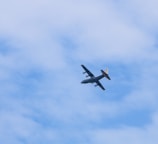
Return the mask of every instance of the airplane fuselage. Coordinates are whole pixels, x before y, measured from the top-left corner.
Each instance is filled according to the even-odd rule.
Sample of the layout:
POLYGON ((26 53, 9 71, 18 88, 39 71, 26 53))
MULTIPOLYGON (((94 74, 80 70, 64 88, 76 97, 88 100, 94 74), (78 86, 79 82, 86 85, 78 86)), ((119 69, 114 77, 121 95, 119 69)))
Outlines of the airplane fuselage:
POLYGON ((107 69, 106 71, 101 70, 101 72, 102 74, 96 77, 95 77, 93 73, 88 70, 84 65, 81 65, 84 70, 83 74, 87 73, 88 75, 85 76, 87 77, 91 77, 84 80, 80 82, 83 84, 90 83, 96 83, 95 86, 99 86, 102 90, 106 90, 105 89, 101 83, 98 81, 101 79, 104 77, 105 77, 110 80, 110 78, 108 74, 108 73, 107 69))
POLYGON ((89 83, 94 83, 98 81, 104 77, 103 73, 102 75, 96 77, 92 77, 84 80, 80 83, 84 84, 89 83))

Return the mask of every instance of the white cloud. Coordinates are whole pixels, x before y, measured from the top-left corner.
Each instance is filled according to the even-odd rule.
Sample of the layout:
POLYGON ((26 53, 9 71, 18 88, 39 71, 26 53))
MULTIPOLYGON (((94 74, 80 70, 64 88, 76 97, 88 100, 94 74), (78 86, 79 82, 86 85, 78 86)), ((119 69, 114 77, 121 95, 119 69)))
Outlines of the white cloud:
POLYGON ((144 29, 144 30, 149 32, 150 33, 157 33, 157 27, 158 19, 157 21, 158 15, 158 9, 157 11, 158 2, 155 0, 147 0, 143 1, 141 0, 137 0, 127 1, 129 2, 122 0, 124 1, 120 1, 119 6, 121 12, 123 9, 124 16, 125 14, 127 18, 128 17, 138 25, 140 29, 144 29))
POLYGON ((50 32, 49 34, 46 27, 45 29, 42 25, 47 26, 45 18, 44 18, 47 14, 47 13, 43 15, 41 13, 41 9, 40 9, 42 6, 39 2, 35 1, 34 2, 30 1, 23 3, 19 1, 14 1, 13 5, 8 5, 9 2, 3 2, 1 5, 2 9, 1 10, 1 15, 0 17, 2 22, 0 31, 2 35, 9 39, 10 43, 10 46, 18 48, 21 53, 20 54, 17 60, 21 59, 21 61, 26 61, 29 63, 37 64, 50 69, 54 67, 59 67, 65 65, 65 63, 63 57, 62 49, 61 49, 60 45, 51 38, 50 32), (5 8, 7 7, 8 9, 5 8), (7 10, 10 9, 9 11, 7 10))
MULTIPOLYGON (((79 141, 86 142, 99 143, 106 143, 113 144, 120 142, 133 143, 132 139, 136 139, 134 143, 146 143, 153 139, 153 144, 158 139, 154 136, 157 131, 154 127, 157 127, 157 116, 154 117, 152 123, 143 129, 136 127, 127 127, 125 124, 123 128, 117 129, 103 129, 95 128, 89 133, 89 127, 94 123, 97 128, 100 122, 107 118, 114 119, 126 114, 133 110, 142 109, 157 110, 156 100, 157 90, 156 86, 157 84, 157 52, 155 48, 156 39, 152 33, 148 33, 151 28, 153 23, 145 23, 148 19, 156 22, 157 12, 156 8, 153 4, 149 5, 155 9, 152 13, 145 10, 146 5, 137 2, 124 3, 124 9, 120 10, 115 3, 104 1, 71 1, 73 0, 63 1, 38 0, 24 2, 17 0, 13 2, 7 0, 0 3, 0 20, 2 21, 0 25, 0 36, 6 40, 12 52, 5 55, 0 55, 0 67, 1 65, 0 77, 2 90, 0 99, 3 104, 1 108, 1 134, 4 132, 9 135, 12 141, 19 142, 16 137, 26 140, 30 143, 36 143, 40 140, 44 143, 60 142, 66 140, 69 141, 75 137, 79 141), (80 74, 82 71, 79 67, 79 61, 93 63, 108 63, 115 64, 115 62, 131 66, 129 74, 135 75, 128 81, 123 79, 127 77, 120 77, 112 80, 111 84, 114 88, 119 87, 121 92, 125 89, 116 81, 122 81, 127 83, 128 86, 131 82, 131 90, 118 100, 109 100, 110 93, 107 90, 105 95, 96 89, 92 91, 91 86, 84 86, 80 84, 81 78, 80 74), (42 78, 33 78, 30 80, 28 76, 33 70, 42 71, 42 78), (133 19, 133 13, 128 13, 127 9, 131 3, 130 8, 132 12, 137 9, 136 13, 141 22, 139 26, 133 19), (70 39, 69 43, 74 42, 74 47, 64 46, 61 41, 64 36, 70 39), (135 68, 138 68, 138 74, 135 74, 135 68), (33 137, 37 130, 40 133, 33 137), (147 13, 147 19, 143 14, 147 13), (139 27, 143 24, 143 28, 139 27), (83 133, 86 135, 84 138, 83 133)), ((2 141, 10 143, 4 135, 2 141)), ((117 90, 111 94, 120 96, 117 90)), ((111 71, 118 72, 117 67, 111 71)))
POLYGON ((72 33, 72 37, 76 40, 78 47, 77 51, 72 51, 75 55, 81 59, 94 60, 100 59, 103 60, 115 60, 113 59, 124 61, 133 61, 142 58, 146 57, 147 53, 146 50, 151 46, 153 46, 154 42, 153 38, 144 31, 127 22, 122 16, 120 12, 116 9, 114 3, 104 2, 105 3, 99 2, 79 1, 81 2, 67 1, 66 3, 62 1, 58 2, 54 2, 47 0, 49 1, 39 1, 41 2, 33 1, 28 1, 24 3, 17 1, 14 2, 13 6, 8 6, 6 1, 2 3, 1 7, 5 7, 7 5, 10 10, 11 11, 7 11, 7 9, 1 9, 1 16, 3 23, 1 31, 10 36, 14 38, 19 38, 15 42, 22 45, 19 46, 25 48, 24 52, 30 56, 32 61, 35 61, 35 63, 46 65, 46 67, 50 67, 55 65, 48 63, 48 61, 58 61, 61 66, 64 62, 62 48, 58 42, 59 41, 53 41, 58 37, 66 33, 72 33), (16 5, 20 5, 18 9, 16 5))
POLYGON ((118 142, 124 144, 126 143, 133 144, 133 143, 138 144, 142 143, 147 144, 153 142, 151 143, 156 144, 158 139, 157 138, 157 126, 158 122, 157 118, 157 114, 155 114, 155 116, 153 118, 153 122, 152 124, 147 126, 143 128, 130 127, 126 127, 122 126, 121 128, 115 129, 97 129, 99 130, 89 132, 89 137, 91 137, 91 143, 96 143, 100 144, 104 143, 111 144, 117 144, 118 142))

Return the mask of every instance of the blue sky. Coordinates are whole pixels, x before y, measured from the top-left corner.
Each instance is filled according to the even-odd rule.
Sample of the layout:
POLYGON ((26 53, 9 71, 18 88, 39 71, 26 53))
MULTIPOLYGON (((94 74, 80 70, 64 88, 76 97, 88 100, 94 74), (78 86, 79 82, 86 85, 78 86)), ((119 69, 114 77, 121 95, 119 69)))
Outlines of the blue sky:
POLYGON ((1 89, 0 94, 0 142, 6 144, 74 144, 139 144, 157 144, 158 122, 158 91, 157 87, 158 81, 158 45, 157 41, 158 29, 158 2, 155 0, 121 0, 117 1, 99 0, 82 0, 78 1, 72 0, 60 0, 56 1, 52 0, 29 0, 25 1, 15 0, 14 1, 6 0, 0 3, 0 85, 1 89), (96 75, 100 75, 100 69, 109 68, 109 74, 113 80, 109 81, 105 79, 100 80, 106 88, 106 92, 92 86, 94 85, 81 85, 80 83, 84 76, 82 73, 81 63, 85 65, 96 75))

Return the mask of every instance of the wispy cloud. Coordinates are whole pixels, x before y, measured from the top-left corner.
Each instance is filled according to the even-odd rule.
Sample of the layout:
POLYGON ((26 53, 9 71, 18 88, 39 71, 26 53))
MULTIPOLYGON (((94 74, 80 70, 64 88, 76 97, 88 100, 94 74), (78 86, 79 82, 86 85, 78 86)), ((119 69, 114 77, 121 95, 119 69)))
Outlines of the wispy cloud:
POLYGON ((57 2, 48 0, 42 1, 29 1, 24 2, 17 0, 13 2, 7 0, 0 3, 0 73, 0 84, 1 88, 0 95, 0 141, 7 144, 14 143, 71 143, 81 144, 94 143, 100 144, 105 143, 111 144, 120 143, 157 143, 157 126, 158 122, 157 117, 158 112, 157 101, 157 55, 157 6, 157 1, 120 1, 116 2, 100 1, 74 1, 70 0, 66 1, 61 0, 57 2), (85 63, 89 69, 98 74, 100 69, 109 66, 112 79, 111 81, 101 81, 107 86, 107 91, 103 92, 94 88, 90 85, 81 85, 82 75, 81 63, 85 63))

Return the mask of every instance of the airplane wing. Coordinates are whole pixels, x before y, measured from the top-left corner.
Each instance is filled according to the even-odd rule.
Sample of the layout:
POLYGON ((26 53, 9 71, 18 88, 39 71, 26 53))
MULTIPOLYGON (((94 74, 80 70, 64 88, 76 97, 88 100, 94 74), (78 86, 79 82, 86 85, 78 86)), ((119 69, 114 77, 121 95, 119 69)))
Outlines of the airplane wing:
POLYGON ((94 75, 83 65, 81 65, 82 67, 85 71, 90 77, 94 77, 94 75))
POLYGON ((98 81, 96 82, 99 87, 103 90, 105 90, 105 89, 102 84, 98 81))

